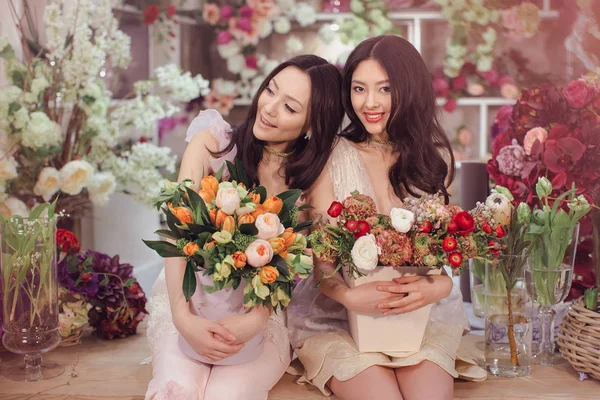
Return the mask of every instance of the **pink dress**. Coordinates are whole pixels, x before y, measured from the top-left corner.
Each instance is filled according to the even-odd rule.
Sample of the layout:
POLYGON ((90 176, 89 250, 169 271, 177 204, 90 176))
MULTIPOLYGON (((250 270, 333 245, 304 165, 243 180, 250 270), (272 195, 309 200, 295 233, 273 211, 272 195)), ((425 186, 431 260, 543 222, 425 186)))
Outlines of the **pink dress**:
MULTIPOLYGON (((146 398, 159 400, 168 399, 205 399, 209 400, 220 399, 266 399, 269 391, 277 382, 285 371, 290 361, 291 350, 283 316, 273 312, 264 334, 259 334, 249 341, 245 345, 237 354, 215 363, 209 363, 196 353, 179 333, 173 324, 166 284, 164 269, 154 285, 149 303, 150 317, 147 334, 152 350, 153 377, 148 387, 146 398)), ((219 291, 209 294, 201 290, 201 285, 212 285, 211 279, 198 272, 197 277, 199 283, 198 288, 190 300, 192 313, 213 320, 217 320, 233 315, 247 312, 243 305, 243 284, 235 290, 231 289, 219 291)), ((209 130, 219 142, 219 150, 224 149, 229 142, 230 126, 216 110, 204 110, 192 122, 187 132, 186 139, 188 143, 194 135, 201 131, 209 130)), ((211 170, 218 171, 226 160, 232 161, 236 153, 235 147, 231 152, 222 157, 210 160, 211 170)))

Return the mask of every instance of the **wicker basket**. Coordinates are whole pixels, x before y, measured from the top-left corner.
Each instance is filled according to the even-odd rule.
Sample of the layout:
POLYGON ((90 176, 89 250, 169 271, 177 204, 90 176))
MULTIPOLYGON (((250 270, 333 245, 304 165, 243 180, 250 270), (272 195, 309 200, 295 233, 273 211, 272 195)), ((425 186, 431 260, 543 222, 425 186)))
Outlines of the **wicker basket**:
POLYGON ((581 297, 573 303, 571 308, 560 327, 557 341, 561 352, 577 372, 584 372, 596 379, 600 380, 600 313, 586 309, 583 305, 583 297, 581 297))

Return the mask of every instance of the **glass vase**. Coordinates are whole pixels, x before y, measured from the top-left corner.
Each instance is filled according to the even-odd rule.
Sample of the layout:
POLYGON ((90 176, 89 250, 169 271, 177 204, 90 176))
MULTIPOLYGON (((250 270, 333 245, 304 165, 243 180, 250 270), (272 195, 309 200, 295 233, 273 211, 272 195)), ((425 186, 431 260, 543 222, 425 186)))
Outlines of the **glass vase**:
POLYGON ((525 273, 527 284, 527 291, 537 306, 537 311, 540 327, 540 333, 539 344, 534 356, 534 363, 546 366, 556 365, 565 361, 557 348, 555 333, 555 321, 556 313, 554 306, 562 302, 568 295, 572 281, 575 257, 579 233, 579 224, 571 230, 565 230, 556 234, 556 242, 548 243, 541 241, 537 242, 528 259, 525 273))
POLYGON ((485 264, 482 260, 470 259, 469 262, 469 272, 471 296, 471 300, 473 313, 476 317, 485 317, 484 306, 484 293, 485 295, 484 286, 485 264))
POLYGON ((56 348, 62 340, 59 331, 58 287, 56 259, 56 218, 48 218, 42 217, 31 219, 14 216, 2 223, 1 230, 2 237, 1 274, 3 316, 2 321, 3 336, 2 341, 5 348, 14 353, 24 355, 24 364, 4 362, 0 374, 7 379, 17 381, 38 381, 55 377, 65 372, 62 366, 42 362, 42 354, 56 348))
POLYGON ((526 263, 525 256, 505 255, 499 255, 496 264, 486 264, 486 289, 490 289, 485 295, 485 344, 484 359, 485 369, 492 375, 511 378, 528 376, 531 370, 532 321, 529 307, 527 307, 527 294, 525 288, 523 268, 508 275, 501 270, 510 271, 510 267, 518 259, 522 265, 526 263))

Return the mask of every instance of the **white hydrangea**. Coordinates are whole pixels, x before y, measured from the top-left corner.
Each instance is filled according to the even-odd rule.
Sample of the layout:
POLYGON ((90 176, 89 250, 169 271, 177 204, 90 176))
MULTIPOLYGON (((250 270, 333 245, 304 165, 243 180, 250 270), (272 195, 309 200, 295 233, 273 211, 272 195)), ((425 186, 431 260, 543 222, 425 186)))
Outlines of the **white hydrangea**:
POLYGON ((482 57, 477 60, 477 69, 480 71, 488 71, 492 69, 493 65, 493 58, 491 57, 482 57))
POLYGON ((315 9, 310 5, 306 3, 298 3, 296 9, 294 13, 296 19, 300 25, 304 27, 315 23, 317 19, 317 15, 315 9))
POLYGON ((240 46, 235 40, 231 40, 229 43, 217 46, 217 50, 220 56, 224 59, 229 59, 229 58, 234 56, 240 54, 241 50, 240 46))
POLYGON ((284 16, 280 16, 274 23, 274 29, 276 33, 281 34, 287 34, 291 29, 291 24, 288 18, 284 16))
POLYGON ((59 191, 61 186, 61 177, 60 172, 56 169, 52 167, 44 167, 40 172, 36 183, 34 187, 33 191, 35 195, 40 196, 47 202, 51 199, 53 195, 59 191))
POLYGON ((290 35, 286 41, 286 48, 288 52, 292 53, 296 53, 300 52, 303 48, 303 44, 301 40, 297 37, 293 35, 290 35))
POLYGON ((229 71, 235 74, 240 73, 241 73, 245 66, 245 59, 243 55, 239 54, 237 54, 227 59, 227 67, 229 71))
POLYGON ((0 91, 0 104, 5 104, 7 105, 13 102, 17 102, 23 92, 20 88, 14 85, 11 85, 7 87, 3 87, 0 91))
POLYGON ((70 195, 77 195, 82 191, 84 187, 88 186, 93 175, 94 169, 92 165, 86 161, 82 160, 73 160, 64 165, 60 170, 61 190, 63 192, 70 195))
POLYGON ((271 73, 279 64, 280 63, 276 60, 269 59, 265 59, 260 65, 263 75, 267 75, 271 73))
POLYGON ((12 121, 13 125, 16 130, 21 130, 25 129, 30 121, 29 113, 27 109, 24 107, 22 107, 14 113, 12 117, 12 121))
POLYGON ((4 203, 8 197, 8 195, 6 192, 6 182, 0 182, 0 203, 4 203))
POLYGON ((14 157, 10 155, 3 154, 0 158, 0 181, 4 182, 13 179, 18 176, 17 170, 18 164, 14 157))
POLYGON ((35 111, 29 115, 30 119, 26 127, 22 133, 22 145, 35 150, 47 146, 57 145, 61 142, 60 130, 60 126, 53 121, 51 121, 45 113, 40 111, 35 111))
POLYGON ((117 185, 115 176, 110 172, 99 172, 95 173, 87 189, 89 197, 93 204, 100 206, 104 206, 108 201, 110 197, 114 192, 117 185))

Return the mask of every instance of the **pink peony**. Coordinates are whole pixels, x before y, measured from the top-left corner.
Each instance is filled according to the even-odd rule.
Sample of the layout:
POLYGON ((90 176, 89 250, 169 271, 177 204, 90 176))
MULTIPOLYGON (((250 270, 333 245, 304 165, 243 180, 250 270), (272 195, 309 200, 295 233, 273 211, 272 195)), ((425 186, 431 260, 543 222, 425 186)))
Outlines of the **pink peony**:
POLYGON ((432 83, 435 92, 437 96, 444 97, 448 94, 449 88, 449 86, 447 80, 441 77, 435 77, 432 83))
POLYGON ((465 76, 463 75, 459 75, 459 76, 453 79, 452 80, 451 85, 453 90, 461 90, 466 88, 467 86, 467 80, 465 76))
POLYGON ((506 105, 501 107, 495 117, 495 122, 499 127, 502 131, 506 131, 509 128, 512 121, 513 106, 506 105))
POLYGON ((248 18, 248 19, 252 18, 253 14, 253 9, 246 5, 241 7, 240 6, 239 13, 240 17, 243 18, 248 18))
POLYGON ((496 159, 500 172, 506 175, 513 176, 520 176, 524 166, 524 161, 526 154, 524 149, 514 139, 512 144, 501 149, 496 159))
POLYGON ((230 5, 224 5, 221 10, 221 18, 225 20, 227 20, 234 16, 234 12, 233 7, 230 5))
POLYGON ((233 38, 232 34, 228 31, 220 31, 217 35, 216 41, 217 45, 221 45, 228 44, 233 38))
POLYGON ((457 103, 455 99, 453 98, 448 98, 445 103, 443 109, 444 107, 444 110, 450 113, 451 113, 456 109, 457 105, 457 103))
POLYGON ((247 33, 252 32, 253 28, 251 19, 243 17, 242 19, 241 17, 237 23, 237 28, 242 31, 247 32, 247 33))
POLYGON ((492 69, 488 71, 479 72, 479 75, 487 82, 492 85, 493 85, 497 82, 499 78, 499 74, 497 70, 493 69, 492 69))
POLYGON ((582 108, 586 106, 593 100, 596 95, 596 93, 594 89, 590 87, 584 82, 580 80, 576 80, 571 82, 562 92, 569 105, 573 108, 578 109, 582 108))
POLYGON ((257 58, 254 54, 250 54, 245 57, 245 63, 247 68, 250 69, 257 69, 257 65, 258 63, 257 58))
POLYGON ((538 141, 542 144, 545 142, 548 136, 548 132, 544 129, 540 127, 536 127, 528 131, 525 136, 523 146, 525 151, 527 155, 531 155, 532 148, 535 142, 538 141))

